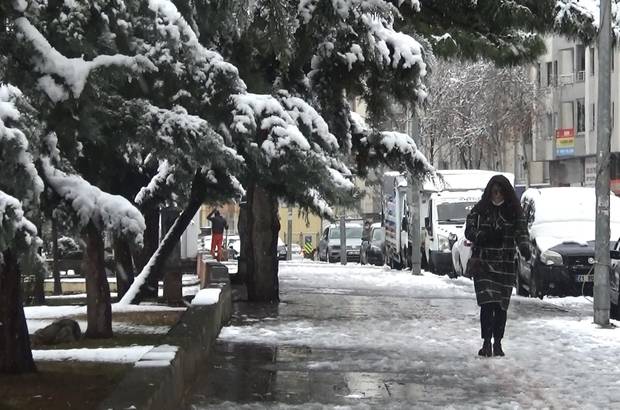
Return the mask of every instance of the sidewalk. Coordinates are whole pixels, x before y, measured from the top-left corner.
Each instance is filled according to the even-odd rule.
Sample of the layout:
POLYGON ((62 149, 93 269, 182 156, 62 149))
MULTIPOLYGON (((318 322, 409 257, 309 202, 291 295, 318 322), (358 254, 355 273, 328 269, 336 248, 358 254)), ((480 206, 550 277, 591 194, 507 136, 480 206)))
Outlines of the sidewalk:
POLYGON ((419 277, 385 268, 306 262, 281 263, 280 275, 281 301, 279 306, 258 307, 239 302, 231 326, 223 329, 211 361, 198 378, 189 400, 191 409, 336 408, 374 409, 445 408, 611 408, 620 406, 620 329, 600 329, 592 324, 592 304, 583 298, 531 299, 514 296, 510 308, 504 347, 507 356, 503 358, 481 358, 476 355, 480 345, 478 313, 472 282, 467 279, 454 280, 429 274, 419 277))

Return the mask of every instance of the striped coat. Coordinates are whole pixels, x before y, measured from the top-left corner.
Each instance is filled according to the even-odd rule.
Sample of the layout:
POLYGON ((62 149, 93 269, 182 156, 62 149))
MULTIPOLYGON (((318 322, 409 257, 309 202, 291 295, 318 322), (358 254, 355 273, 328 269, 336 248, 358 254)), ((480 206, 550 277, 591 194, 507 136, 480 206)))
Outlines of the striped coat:
POLYGON ((499 302, 503 310, 507 310, 515 280, 515 255, 517 246, 528 246, 528 238, 527 226, 522 213, 515 216, 511 210, 505 204, 498 206, 492 206, 485 209, 478 203, 469 214, 466 222, 465 237, 473 243, 472 257, 480 257, 483 268, 478 272, 473 272, 476 295, 478 305, 495 302, 499 302))

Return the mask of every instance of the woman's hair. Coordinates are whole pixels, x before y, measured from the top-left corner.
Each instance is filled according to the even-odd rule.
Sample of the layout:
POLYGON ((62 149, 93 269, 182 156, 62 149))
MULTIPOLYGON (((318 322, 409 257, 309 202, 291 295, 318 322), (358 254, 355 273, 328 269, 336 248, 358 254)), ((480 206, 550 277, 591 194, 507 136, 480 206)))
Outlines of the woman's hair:
POLYGON ((504 176, 499 174, 492 177, 489 181, 480 200, 479 205, 482 209, 486 210, 493 206, 492 201, 492 187, 496 185, 501 189, 506 206, 510 209, 514 217, 518 217, 522 212, 520 204, 515 191, 509 180, 504 176))

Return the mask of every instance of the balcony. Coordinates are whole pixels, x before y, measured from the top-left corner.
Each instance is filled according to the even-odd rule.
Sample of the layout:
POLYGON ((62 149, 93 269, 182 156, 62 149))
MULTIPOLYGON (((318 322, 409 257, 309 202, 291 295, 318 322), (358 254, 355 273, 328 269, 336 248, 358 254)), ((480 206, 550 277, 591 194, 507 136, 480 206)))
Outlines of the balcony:
POLYGON ((562 86, 573 84, 575 81, 574 76, 575 78, 574 73, 568 73, 570 74, 565 74, 559 75, 559 85, 562 86))
POLYGON ((576 81, 579 82, 584 82, 585 80, 586 75, 584 70, 577 72, 576 81))

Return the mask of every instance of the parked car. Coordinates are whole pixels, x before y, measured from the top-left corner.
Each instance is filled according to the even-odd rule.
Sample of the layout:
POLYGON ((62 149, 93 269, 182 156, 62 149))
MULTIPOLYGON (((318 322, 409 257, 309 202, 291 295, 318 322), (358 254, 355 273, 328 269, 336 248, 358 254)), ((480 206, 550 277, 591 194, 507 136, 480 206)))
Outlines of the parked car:
MULTIPOLYGON (((340 261, 340 224, 333 224, 325 228, 318 247, 319 257, 320 261, 336 262, 340 261)), ((345 227, 346 231, 346 247, 347 261, 354 261, 359 262, 363 228, 361 224, 347 223, 345 227)))
POLYGON ((455 276, 466 276, 465 268, 469 259, 471 255, 471 249, 472 243, 465 238, 464 234, 461 234, 453 245, 451 250, 452 254, 452 260, 455 276))
MULTIPOLYGON (((517 265, 516 286, 518 295, 537 297, 541 298, 546 295, 563 296, 592 295, 594 274, 594 251, 596 200, 594 188, 580 187, 556 187, 552 188, 529 189, 524 192, 521 202, 528 225, 532 255, 530 261, 517 254, 517 265)), ((610 224, 611 238, 620 238, 620 199, 611 193, 610 202, 610 224)))
POLYGON ((229 253, 229 258, 234 258, 232 259, 238 260, 240 255, 240 249, 241 251, 240 245, 241 245, 240 241, 240 237, 237 235, 231 235, 227 237, 227 246, 229 253))
POLYGON ((363 240, 360 251, 360 263, 365 264, 373 264, 381 266, 384 264, 385 240, 385 232, 380 223, 376 223, 371 226, 368 238, 363 240))
POLYGON ((295 259, 296 256, 303 256, 302 249, 300 245, 296 243, 292 243, 291 248, 292 255, 295 259))

